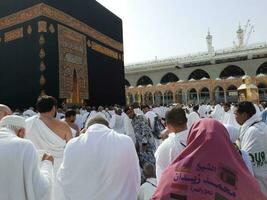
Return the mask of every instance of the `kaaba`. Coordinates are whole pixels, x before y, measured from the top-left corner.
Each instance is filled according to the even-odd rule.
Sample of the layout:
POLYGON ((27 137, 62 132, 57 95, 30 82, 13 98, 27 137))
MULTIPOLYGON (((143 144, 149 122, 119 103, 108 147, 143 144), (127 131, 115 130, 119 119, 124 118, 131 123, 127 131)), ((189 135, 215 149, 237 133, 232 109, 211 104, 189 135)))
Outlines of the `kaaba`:
POLYGON ((123 50, 122 20, 100 4, 94 0, 7 0, 0 3, 0 103, 6 104, 13 108, 25 108, 34 105, 38 97, 46 94, 56 97, 61 102, 72 104, 103 105, 112 105, 116 104, 125 105, 124 71, 123 50))

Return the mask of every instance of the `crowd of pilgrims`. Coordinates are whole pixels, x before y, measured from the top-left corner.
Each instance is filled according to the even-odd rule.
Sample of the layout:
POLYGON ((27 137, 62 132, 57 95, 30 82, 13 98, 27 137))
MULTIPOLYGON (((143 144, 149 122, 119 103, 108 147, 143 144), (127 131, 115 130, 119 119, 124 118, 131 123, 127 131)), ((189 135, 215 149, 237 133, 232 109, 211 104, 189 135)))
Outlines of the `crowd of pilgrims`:
POLYGON ((205 104, 197 105, 184 105, 178 104, 166 106, 159 106, 141 105, 135 103, 131 106, 123 107, 116 105, 112 107, 68 107, 58 108, 56 99, 49 96, 43 96, 38 99, 35 108, 26 109, 22 112, 16 109, 13 113, 7 105, 0 105, 0 200, 137 200, 167 200, 171 199, 186 200, 267 200, 267 111, 265 102, 258 105, 246 101, 235 104, 225 103, 214 105, 205 104))

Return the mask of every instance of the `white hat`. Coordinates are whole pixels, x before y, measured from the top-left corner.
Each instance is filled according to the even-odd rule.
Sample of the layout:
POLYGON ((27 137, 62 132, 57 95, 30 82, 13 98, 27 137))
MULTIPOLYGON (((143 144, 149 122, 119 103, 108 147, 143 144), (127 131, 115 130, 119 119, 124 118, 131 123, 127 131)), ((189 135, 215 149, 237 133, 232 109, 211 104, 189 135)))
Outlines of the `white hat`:
POLYGON ((24 118, 19 116, 13 115, 10 115, 6 116, 3 118, 2 119, 0 122, 0 127, 7 126, 7 125, 12 126, 14 126, 20 128, 24 128, 25 130, 26 126, 26 123, 24 118))

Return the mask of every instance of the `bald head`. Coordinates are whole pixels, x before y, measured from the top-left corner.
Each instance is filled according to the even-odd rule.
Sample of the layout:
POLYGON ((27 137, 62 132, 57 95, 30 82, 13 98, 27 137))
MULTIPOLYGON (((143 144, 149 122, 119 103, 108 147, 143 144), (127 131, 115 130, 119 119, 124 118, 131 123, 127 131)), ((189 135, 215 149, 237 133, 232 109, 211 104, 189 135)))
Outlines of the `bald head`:
POLYGON ((0 120, 4 117, 8 115, 11 115, 12 113, 11 109, 7 106, 3 104, 0 104, 0 120))
POLYGON ((85 128, 86 129, 87 129, 91 126, 95 124, 101 124, 106 126, 109 127, 109 125, 108 121, 103 118, 104 117, 98 116, 94 116, 96 117, 89 118, 86 123, 85 128))

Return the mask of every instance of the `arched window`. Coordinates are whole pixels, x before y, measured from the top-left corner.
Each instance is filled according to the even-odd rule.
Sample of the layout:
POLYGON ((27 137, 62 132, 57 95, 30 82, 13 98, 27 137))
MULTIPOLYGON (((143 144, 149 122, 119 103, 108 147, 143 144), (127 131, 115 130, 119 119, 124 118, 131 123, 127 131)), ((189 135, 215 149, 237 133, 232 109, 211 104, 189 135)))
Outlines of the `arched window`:
POLYGON ((210 96, 209 89, 205 87, 204 88, 200 90, 200 102, 203 103, 209 103, 210 100, 210 96))
POLYGON ((208 78, 208 79, 210 78, 209 74, 205 71, 200 69, 198 69, 194 71, 189 75, 188 80, 192 79, 197 80, 201 80, 203 78, 208 78))
POLYGON ((153 83, 151 79, 147 76, 143 76, 140 78, 139 79, 137 82, 137 86, 141 85, 144 86, 149 85, 149 84, 153 85, 153 83))
POLYGON ((125 85, 126 87, 130 87, 131 86, 130 82, 126 79, 125 80, 125 85))
POLYGON ((127 96, 127 103, 128 105, 132 105, 134 102, 134 97, 130 92, 127 96))
POLYGON ((227 67, 221 72, 220 77, 222 79, 227 79, 229 77, 241 77, 245 75, 245 72, 240 67, 233 65, 231 65, 227 67))
POLYGON ((261 74, 267 74, 267 62, 266 62, 261 65, 260 66, 257 71, 256 74, 256 75, 261 74))
POLYGON ((224 98, 224 89, 222 87, 218 86, 217 86, 214 91, 215 102, 217 103, 221 103, 225 101, 224 98))
POLYGON ((173 103, 173 93, 170 91, 166 91, 164 94, 164 103, 165 105, 169 105, 173 103))
POLYGON ((266 101, 267 97, 267 88, 266 84, 262 83, 259 83, 258 86, 259 96, 259 100, 262 101, 266 101))
POLYGON ((152 105, 153 103, 153 96, 151 92, 146 92, 148 93, 145 93, 144 99, 144 103, 148 105, 152 105))
POLYGON ((155 104, 158 105, 162 105, 163 103, 163 96, 161 92, 159 91, 158 91, 154 94, 155 100, 155 104))
POLYGON ((136 93, 134 97, 135 99, 134 98, 135 102, 133 103, 138 103, 140 105, 142 101, 142 95, 137 93, 136 93))
POLYGON ((188 94, 188 101, 189 99, 188 103, 190 104, 194 104, 197 103, 197 90, 193 88, 193 89, 190 90, 188 94))
POLYGON ((182 90, 180 89, 181 90, 177 90, 175 94, 175 103, 179 103, 182 104, 183 99, 182 90))
POLYGON ((232 85, 228 87, 227 92, 227 97, 226 95, 227 99, 227 102, 234 103, 236 103, 238 100, 238 96, 237 87, 233 85, 232 85))
POLYGON ((162 78, 160 83, 162 84, 166 84, 170 82, 175 82, 179 81, 179 79, 175 74, 171 73, 166 73, 168 74, 165 74, 162 78))

